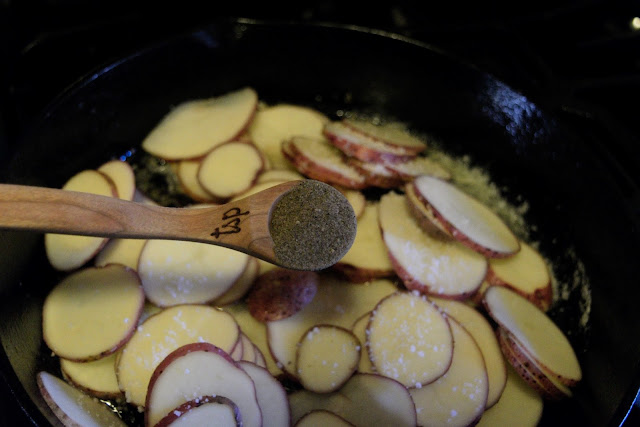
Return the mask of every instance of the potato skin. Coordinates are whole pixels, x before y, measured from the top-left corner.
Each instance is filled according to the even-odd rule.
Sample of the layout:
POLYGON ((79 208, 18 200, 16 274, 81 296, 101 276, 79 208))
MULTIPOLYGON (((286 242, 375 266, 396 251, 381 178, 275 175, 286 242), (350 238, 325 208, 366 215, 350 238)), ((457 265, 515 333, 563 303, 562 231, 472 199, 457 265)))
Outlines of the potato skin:
POLYGON ((318 274, 314 272, 284 269, 279 268, 265 273, 258 277, 248 295, 246 300, 249 311, 254 318, 262 322, 274 321, 292 316, 312 301, 316 294, 319 280, 318 274))

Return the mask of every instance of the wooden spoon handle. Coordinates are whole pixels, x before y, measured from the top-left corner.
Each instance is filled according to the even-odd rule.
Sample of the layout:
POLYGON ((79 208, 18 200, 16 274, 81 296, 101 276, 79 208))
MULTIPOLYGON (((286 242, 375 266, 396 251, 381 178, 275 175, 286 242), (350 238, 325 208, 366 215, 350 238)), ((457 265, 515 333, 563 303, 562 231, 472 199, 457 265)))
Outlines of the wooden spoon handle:
POLYGON ((54 233, 88 235, 107 237, 138 237, 143 238, 150 234, 155 235, 158 229, 165 230, 158 224, 158 220, 164 220, 165 216, 157 208, 125 201, 115 198, 71 191, 37 187, 4 184, 0 184, 0 228, 17 229, 54 233))
POLYGON ((274 200, 298 183, 287 182, 233 203, 214 207, 189 209, 181 208, 170 208, 136 203, 105 196, 56 189, 6 184, 0 184, 0 229, 14 229, 53 233, 125 238, 185 240, 210 243, 239 250, 269 261, 274 261, 273 244, 269 231, 269 212, 274 200))

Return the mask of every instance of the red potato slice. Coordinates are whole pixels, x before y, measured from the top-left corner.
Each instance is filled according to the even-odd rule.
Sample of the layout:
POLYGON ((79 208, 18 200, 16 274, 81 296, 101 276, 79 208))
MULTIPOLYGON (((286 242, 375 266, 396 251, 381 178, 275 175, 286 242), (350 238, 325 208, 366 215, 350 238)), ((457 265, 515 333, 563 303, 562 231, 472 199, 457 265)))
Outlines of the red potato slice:
MULTIPOLYGON (((46 233, 44 239, 46 254, 50 263, 56 270, 69 271, 77 269, 93 258, 104 246, 109 239, 101 237, 68 235, 46 233)), ((63 185, 62 190, 90 193, 104 196, 117 197, 115 186, 111 180, 104 174, 94 170, 85 170, 76 174, 63 185)), ((68 215, 74 215, 73 211, 69 210, 68 215)))
POLYGON ((342 122, 352 129, 380 142, 390 146, 402 149, 409 153, 417 154, 423 151, 426 147, 425 141, 411 134, 404 124, 397 122, 389 122, 380 124, 376 124, 370 121, 350 119, 346 119, 342 122))
POLYGON ((63 358, 75 361, 87 361, 99 359, 115 352, 126 343, 134 332, 144 304, 144 296, 137 273, 120 265, 112 265, 101 268, 89 268, 72 273, 66 277, 53 288, 44 301, 42 316, 43 338, 48 347, 57 355, 63 358))
POLYGON ((482 354, 472 336, 456 321, 449 319, 454 341, 453 359, 449 369, 444 375, 432 383, 420 388, 409 389, 416 406, 418 425, 445 426, 465 426, 474 425, 480 418, 486 407, 488 392, 488 379, 482 354))
POLYGON ((529 356, 558 380, 569 387, 576 385, 582 377, 582 371, 576 355, 569 341, 565 335, 545 313, 532 303, 514 291, 502 286, 493 286, 488 288, 484 295, 483 303, 490 317, 513 336, 522 346, 529 356))
POLYGON ((483 413, 482 417, 477 425, 479 427, 487 427, 516 425, 524 427, 534 427, 538 425, 541 419, 544 405, 542 398, 517 374, 511 366, 507 366, 507 379, 505 388, 498 402, 483 413))
POLYGON ((367 328, 370 320, 371 312, 368 312, 356 320, 351 328, 351 332, 357 337, 363 349, 360 354, 360 359, 357 368, 357 372, 362 373, 374 373, 375 369, 369 358, 368 351, 367 352, 365 346, 367 339, 367 328))
POLYGON ((520 251, 511 257, 502 259, 489 259, 489 268, 486 279, 489 285, 505 286, 519 293, 529 300, 544 311, 548 310, 552 302, 553 296, 553 292, 550 273, 546 262, 539 252, 525 242, 520 241, 520 251))
POLYGON ((303 390, 292 393, 289 397, 293 424, 297 422, 305 415, 314 410, 324 410, 334 413, 353 425, 360 426, 417 426, 416 409, 408 390, 400 383, 387 377, 375 374, 354 374, 340 390, 332 393, 321 394, 303 390))
POLYGON ((119 388, 115 371, 115 365, 119 352, 117 352, 103 358, 89 362, 77 362, 64 359, 60 359, 60 367, 64 378, 70 383, 84 392, 101 399, 118 399, 122 397, 122 393, 119 388))
POLYGON ((349 427, 354 425, 334 413, 324 410, 313 410, 305 415, 296 422, 295 427, 349 427))
POLYGON ((152 130, 142 142, 142 148, 149 153, 166 160, 193 159, 204 155, 217 146, 238 137, 248 126, 254 116, 257 107, 258 97, 256 91, 249 87, 227 93, 221 96, 212 98, 185 102, 172 109, 152 130))
POLYGON ((229 399, 223 396, 204 396, 204 397, 191 400, 182 404, 170 412, 155 425, 155 427, 180 427, 201 426, 206 425, 215 419, 216 426, 223 427, 242 427, 242 418, 239 410, 236 404, 229 399))
POLYGON ((255 348, 253 344, 249 338, 245 334, 241 332, 240 338, 242 345, 243 350, 242 355, 240 359, 233 359, 239 361, 244 361, 253 362, 255 359, 255 348))
POLYGON ((146 242, 144 239, 121 239, 110 239, 100 252, 96 256, 94 260, 95 267, 103 267, 109 264, 120 264, 137 271, 140 254, 146 242))
POLYGON ((224 310, 232 315, 240 327, 243 333, 245 333, 254 344, 260 352, 257 354, 258 360, 262 355, 265 364, 272 376, 277 377, 281 376, 283 372, 279 367, 269 351, 269 345, 267 339, 267 331, 265 323, 257 321, 250 313, 244 302, 239 302, 235 304, 225 306, 224 310))
POLYGON ((328 393, 339 389, 352 375, 356 371, 362 350, 360 341, 352 332, 344 328, 331 325, 316 325, 303 334, 297 347, 296 368, 297 377, 305 389, 319 393, 328 393))
POLYGON ((463 302, 438 298, 430 298, 434 303, 449 316, 455 319, 474 339, 481 351, 484 359, 487 372, 489 388, 487 400, 487 408, 491 407, 499 400, 507 381, 507 366, 495 333, 491 325, 483 315, 476 309, 463 302))
POLYGON ((252 379, 255 385, 257 398, 262 414, 262 427, 286 427, 290 426, 290 410, 289 403, 286 391, 280 382, 275 379, 266 369, 250 362, 243 361, 238 364, 252 379))
POLYGON ((414 179, 413 184, 418 199, 431 207, 435 218, 448 232, 451 236, 468 247, 490 258, 508 257, 517 253, 520 249, 519 241, 507 226, 492 210, 482 203, 459 189, 453 184, 438 178, 424 175, 414 179))
POLYGON ((198 305, 182 305, 168 308, 150 317, 136 329, 135 333, 124 347, 116 367, 116 373, 120 388, 125 394, 126 401, 136 406, 144 407, 149 381, 155 369, 168 354, 180 347, 187 344, 201 342, 211 343, 230 354, 239 339, 240 330, 233 317, 225 312, 208 306, 198 305))
POLYGON ((145 294, 152 303, 162 307, 188 303, 193 304, 203 304, 213 301, 227 292, 244 272, 248 263, 249 255, 226 248, 203 243, 166 240, 149 240, 145 245, 140 255, 137 271, 141 279, 145 294))
POLYGON ((197 174, 197 178, 203 189, 218 199, 225 200, 243 193, 253 186, 265 166, 263 157, 259 150, 252 144, 243 142, 233 141, 218 146, 211 150, 202 160, 197 174))
POLYGON ((368 187, 376 187, 386 189, 391 189, 399 187, 404 184, 404 180, 397 174, 388 168, 382 163, 366 162, 353 157, 347 159, 347 163, 355 168, 364 178, 368 187))
POLYGON ((236 361, 239 361, 243 359, 244 353, 245 339, 243 339, 243 334, 241 331, 238 341, 233 348, 233 349, 229 354, 232 359, 236 361))
POLYGON ((368 187, 365 179, 357 170, 345 162, 344 155, 324 138, 314 138, 297 136, 283 142, 282 149, 284 155, 300 173, 310 178, 351 189, 359 190, 368 187))
POLYGON ((544 398, 550 400, 561 400, 572 396, 572 391, 558 380, 549 372, 538 364, 512 335, 502 327, 498 327, 497 334, 501 349, 510 364, 523 379, 544 398))
POLYGON ((233 303, 241 299, 246 295, 253 285, 258 276, 259 270, 259 263, 257 258, 249 257, 247 264, 243 272, 237 280, 233 284, 229 290, 228 290, 214 301, 214 305, 221 306, 233 303))
MULTIPOLYGON (((262 172, 258 177, 256 181, 257 184, 266 182, 277 181, 281 182, 286 181, 302 180, 305 179, 304 176, 297 172, 289 169, 270 169, 262 172)), ((279 146, 277 150, 280 150, 279 146)))
POLYGON ((70 427, 76 427, 80 426, 87 427, 125 427, 126 425, 111 409, 96 399, 71 386, 64 381, 46 372, 42 371, 37 374, 36 379, 39 390, 44 400, 63 426, 70 427))
POLYGON ((325 115, 311 108, 289 104, 279 104, 260 109, 256 114, 248 131, 256 146, 262 150, 270 161, 273 168, 282 169, 290 169, 291 165, 283 156, 281 150, 281 143, 296 135, 316 138, 322 136, 322 129, 329 120, 325 115))
POLYGON ((395 275, 380 229, 378 215, 378 206, 377 202, 369 202, 364 209, 362 216, 358 219, 356 235, 353 243, 351 247, 340 261, 333 266, 334 269, 340 272, 344 275, 351 281, 355 283, 363 283, 376 278, 391 277, 395 275))
POLYGON ((405 162, 387 163, 384 166, 405 181, 411 181, 416 177, 423 175, 433 176, 445 180, 450 180, 452 176, 449 170, 433 160, 424 156, 418 156, 405 162))
POLYGON ((129 163, 118 160, 114 160, 104 163, 96 170, 102 173, 111 179, 115 186, 117 197, 124 200, 132 201, 135 196, 136 187, 134 170, 129 163))
POLYGON ((295 314, 311 302, 316 294, 319 280, 319 276, 317 272, 293 270, 279 268, 270 271, 259 276, 256 280, 246 299, 248 308, 253 317, 262 322, 274 321, 284 319, 295 314))
POLYGON ((321 276, 320 282, 316 295, 311 303, 294 315, 288 318, 267 323, 267 337, 271 355, 282 370, 295 378, 296 346, 303 334, 312 327, 318 324, 327 324, 350 328, 357 318, 372 310, 382 298, 396 291, 397 287, 390 281, 385 279, 378 279, 365 284, 353 284, 343 279, 326 274, 321 276))
POLYGON ((409 211, 416 221, 422 230, 429 234, 442 240, 453 239, 446 227, 444 227, 440 221, 438 221, 432 208, 430 205, 425 205, 420 199, 417 194, 415 187, 410 183, 405 186, 404 188, 407 204, 409 211))
POLYGON ((250 376, 223 350, 210 343, 203 342, 187 344, 178 348, 165 357, 155 370, 150 380, 145 402, 145 426, 154 426, 168 414, 184 403, 194 399, 206 396, 225 396, 237 405, 244 426, 262 426, 262 416, 257 399, 255 385, 250 376))
POLYGON ((427 147, 422 141, 418 147, 404 146, 382 140, 371 132, 376 132, 378 126, 372 125, 370 129, 364 132, 357 128, 361 122, 354 122, 346 120, 334 121, 327 124, 324 129, 324 136, 328 138, 332 144, 349 157, 353 157, 366 162, 375 162, 379 163, 394 162, 402 162, 410 160, 427 147))
POLYGON ((198 178, 198 173, 203 158, 198 159, 184 160, 179 161, 176 173, 182 189, 187 195, 197 202, 206 203, 215 203, 219 201, 211 194, 204 189, 198 178))
POLYGON ((434 381, 446 373, 452 361, 454 342, 448 320, 435 305, 424 296, 416 292, 396 292, 380 301, 372 312, 367 329, 366 349, 376 372, 396 380, 407 387, 421 387, 434 381))
POLYGON ((258 366, 259 366, 268 370, 266 359, 265 355, 263 353, 258 346, 254 343, 254 349, 255 357, 253 363, 254 363, 258 366))
POLYGON ((464 299, 476 292, 485 277, 487 269, 487 259, 456 241, 434 237, 424 232, 410 213, 405 196, 395 193, 387 193, 381 198, 379 206, 379 218, 383 239, 387 248, 394 269, 407 288, 428 294, 451 298, 464 299))

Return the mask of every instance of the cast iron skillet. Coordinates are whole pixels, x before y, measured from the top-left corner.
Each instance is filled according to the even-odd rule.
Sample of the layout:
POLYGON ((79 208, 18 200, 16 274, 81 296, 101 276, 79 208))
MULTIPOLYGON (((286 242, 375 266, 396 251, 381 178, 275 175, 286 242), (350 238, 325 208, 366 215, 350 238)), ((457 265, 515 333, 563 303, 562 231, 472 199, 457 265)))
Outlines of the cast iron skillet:
MULTIPOLYGON (((564 291, 562 298, 549 313, 566 332, 578 353, 585 375, 572 400, 546 404, 543 425, 617 425, 624 419, 638 388, 639 339, 640 319, 636 307, 640 292, 637 282, 638 227, 637 204, 638 190, 608 158, 607 151, 562 122, 561 117, 485 73, 416 42, 370 30, 318 25, 272 24, 241 20, 214 24, 137 53, 90 75, 62 95, 36 122, 9 166, 6 178, 8 182, 59 187, 73 174, 85 168, 92 168, 139 145, 143 137, 172 107, 184 100, 218 95, 247 85, 255 88, 262 100, 310 105, 337 119, 337 111, 343 109, 374 112, 408 121, 413 129, 430 134, 452 154, 469 154, 474 165, 487 169, 508 200, 516 204, 528 201, 527 221, 535 227, 530 230, 531 239, 541 242, 541 252, 553 262, 554 270, 564 291)), ((3 295, 0 319, 2 373, 15 396, 17 404, 35 425, 56 421, 40 397, 35 384, 35 373, 43 368, 56 372, 57 367, 41 339, 41 303, 48 290, 64 275, 49 268, 40 235, 4 231, 0 235, 0 289, 3 295)))

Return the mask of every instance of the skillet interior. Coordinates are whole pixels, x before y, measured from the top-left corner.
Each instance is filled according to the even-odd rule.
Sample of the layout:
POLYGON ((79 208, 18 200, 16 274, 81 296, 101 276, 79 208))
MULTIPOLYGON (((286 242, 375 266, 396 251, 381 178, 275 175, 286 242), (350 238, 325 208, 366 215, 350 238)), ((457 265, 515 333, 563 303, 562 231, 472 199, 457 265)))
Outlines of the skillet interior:
MULTIPOLYGON (((637 388, 640 340, 635 339, 640 322, 634 308, 639 296, 635 264, 638 250, 637 188, 626 182, 598 146, 563 124, 561 119, 489 75, 421 45, 374 32, 335 27, 266 24, 244 21, 212 25, 135 54, 84 79, 53 103, 32 128, 9 167, 5 181, 59 188, 74 172, 93 167, 136 146, 172 106, 188 99, 213 96, 244 86, 254 86, 262 100, 310 105, 333 117, 340 108, 367 111, 407 121, 413 129, 433 135, 452 154, 470 154, 473 163, 486 169, 510 201, 517 204, 524 198, 530 206, 525 219, 536 227, 530 230, 530 239, 541 242, 540 251, 554 262, 554 269, 565 293, 550 314, 568 334, 579 356, 585 375, 572 400, 546 405, 543 424, 618 424, 631 403, 629 391, 637 388)), ((46 293, 63 275, 49 268, 39 234, 0 232, 0 289, 4 295, 0 322, 3 372, 22 406, 38 425, 55 420, 36 390, 35 371, 58 368, 41 342, 40 307, 46 293)))

